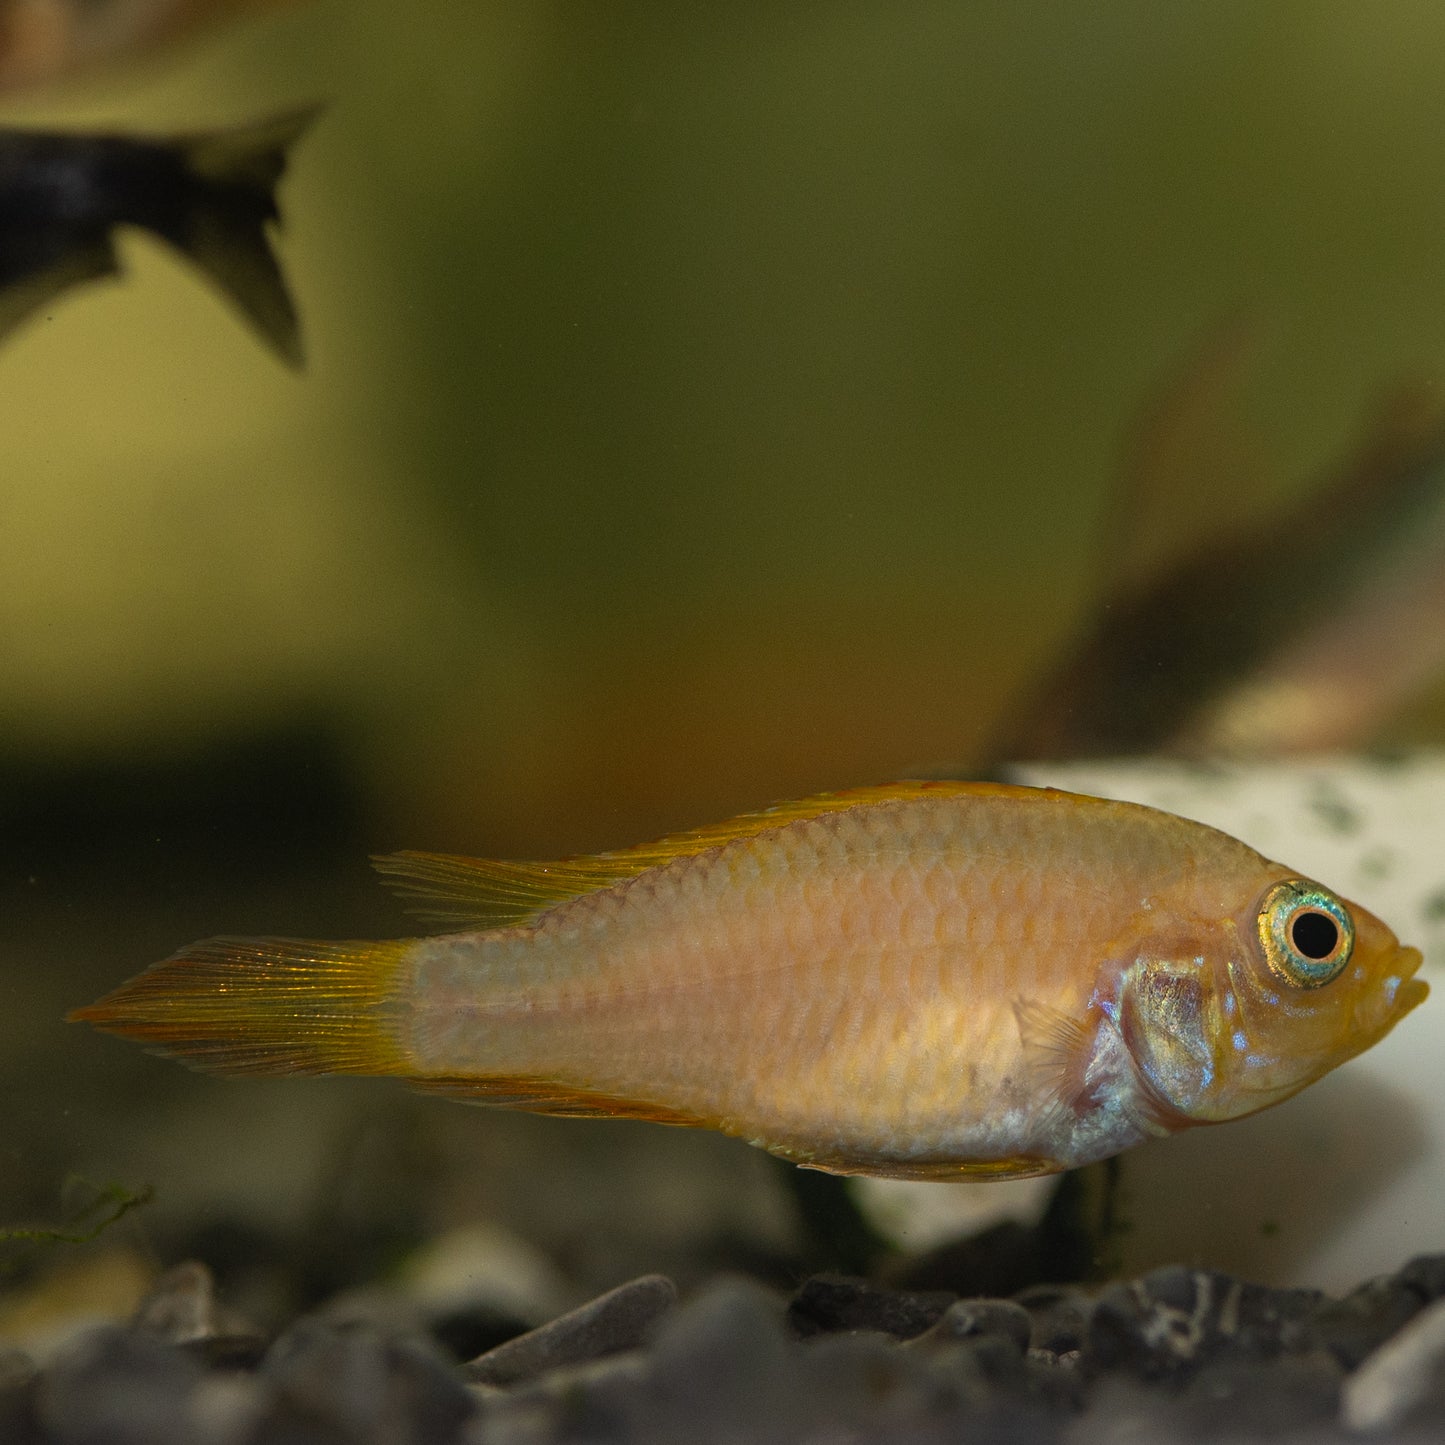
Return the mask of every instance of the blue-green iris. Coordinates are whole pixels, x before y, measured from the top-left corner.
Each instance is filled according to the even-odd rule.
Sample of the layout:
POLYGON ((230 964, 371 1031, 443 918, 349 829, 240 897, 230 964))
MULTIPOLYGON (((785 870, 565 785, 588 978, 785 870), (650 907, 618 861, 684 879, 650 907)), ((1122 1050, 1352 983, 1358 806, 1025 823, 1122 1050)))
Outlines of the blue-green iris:
POLYGON ((1313 988, 1329 983, 1347 966, 1354 944, 1355 930, 1348 910, 1338 897, 1315 884, 1300 880, 1290 880, 1276 884, 1264 897, 1258 917, 1259 932, 1266 959, 1272 971, 1296 987, 1313 988))

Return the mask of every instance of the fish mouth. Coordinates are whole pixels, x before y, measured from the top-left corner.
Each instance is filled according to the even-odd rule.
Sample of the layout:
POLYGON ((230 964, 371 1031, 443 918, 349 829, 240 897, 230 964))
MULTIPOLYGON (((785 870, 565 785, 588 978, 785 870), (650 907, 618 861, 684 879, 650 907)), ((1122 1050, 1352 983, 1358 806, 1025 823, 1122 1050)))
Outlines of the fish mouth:
POLYGON ((1423 963, 1423 955, 1420 949, 1409 946, 1401 946, 1396 952, 1394 961, 1395 965, 1389 976, 1401 983, 1401 994, 1410 993, 1415 997, 1415 1003, 1421 1000, 1429 993, 1428 984, 1414 976, 1423 963), (1414 996, 1414 991, 1418 991, 1418 995, 1414 996))
POLYGON ((1414 957, 1408 972, 1400 975, 1401 982, 1396 995, 1396 1018, 1402 1017, 1416 1007, 1428 997, 1430 991, 1429 984, 1424 980, 1414 976, 1423 958, 1418 949, 1408 949, 1414 957))
POLYGON ((1402 946, 1395 953, 1376 988, 1372 989, 1356 1010, 1356 1021, 1373 1043, 1428 997, 1429 984, 1415 976, 1423 961, 1423 955, 1418 948, 1402 946))

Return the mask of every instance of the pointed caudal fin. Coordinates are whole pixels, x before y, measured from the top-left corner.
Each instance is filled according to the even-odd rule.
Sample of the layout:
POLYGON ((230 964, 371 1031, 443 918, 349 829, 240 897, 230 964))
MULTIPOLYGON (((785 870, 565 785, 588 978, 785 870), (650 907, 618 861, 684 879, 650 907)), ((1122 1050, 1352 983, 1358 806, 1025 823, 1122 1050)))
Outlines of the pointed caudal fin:
POLYGON ((140 974, 95 1003, 67 1016, 138 1042, 202 1070, 224 1074, 358 1073, 403 1074, 410 1070, 388 1023, 385 1004, 394 997, 399 966, 409 946, 409 941, 328 943, 272 938, 221 938, 199 942, 140 974))
POLYGON ((180 143, 196 185, 196 200, 178 231, 167 238, 187 253, 225 292, 288 363, 298 367, 303 362, 297 315, 280 266, 266 233, 267 224, 280 219, 274 192, 286 166, 288 150, 318 115, 319 107, 310 106, 238 128, 182 138, 180 143))

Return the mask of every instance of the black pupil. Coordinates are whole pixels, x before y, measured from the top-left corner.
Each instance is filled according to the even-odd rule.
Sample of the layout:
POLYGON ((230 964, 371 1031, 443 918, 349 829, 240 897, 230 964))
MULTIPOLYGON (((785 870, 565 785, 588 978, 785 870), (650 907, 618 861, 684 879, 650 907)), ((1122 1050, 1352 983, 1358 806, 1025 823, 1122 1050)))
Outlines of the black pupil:
POLYGON ((1320 960, 1329 956, 1336 948, 1340 937, 1339 927, 1335 920, 1325 913, 1317 911, 1303 911, 1293 920, 1290 930, 1291 941, 1300 954, 1313 960, 1320 960))

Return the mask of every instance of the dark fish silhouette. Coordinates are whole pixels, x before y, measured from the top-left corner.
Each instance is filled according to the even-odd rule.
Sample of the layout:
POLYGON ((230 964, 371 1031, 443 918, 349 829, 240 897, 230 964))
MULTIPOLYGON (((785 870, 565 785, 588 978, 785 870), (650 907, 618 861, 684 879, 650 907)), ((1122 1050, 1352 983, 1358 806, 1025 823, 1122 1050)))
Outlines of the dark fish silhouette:
POLYGON ((1382 406, 1356 454, 1326 483, 1269 512, 1250 502, 1258 480, 1242 446, 1231 446, 1228 392, 1250 336, 1242 332, 1217 338, 1147 418, 1140 455, 1116 506, 1106 549, 1116 574, 1088 625, 997 728, 986 756, 1009 761, 1137 754, 1266 756, 1359 747, 1369 743, 1386 720, 1445 667, 1445 405, 1427 389, 1402 389, 1382 406), (1175 538, 1149 518, 1161 500, 1176 510, 1175 538))
POLYGON ((280 221, 274 191, 285 169, 288 149, 317 115, 313 106, 234 128, 167 139, 59 133, 0 128, 0 338, 72 285, 119 272, 114 229, 128 225, 148 230, 183 252, 220 288, 289 364, 300 365, 302 357, 296 312, 267 234, 267 225, 280 221))

